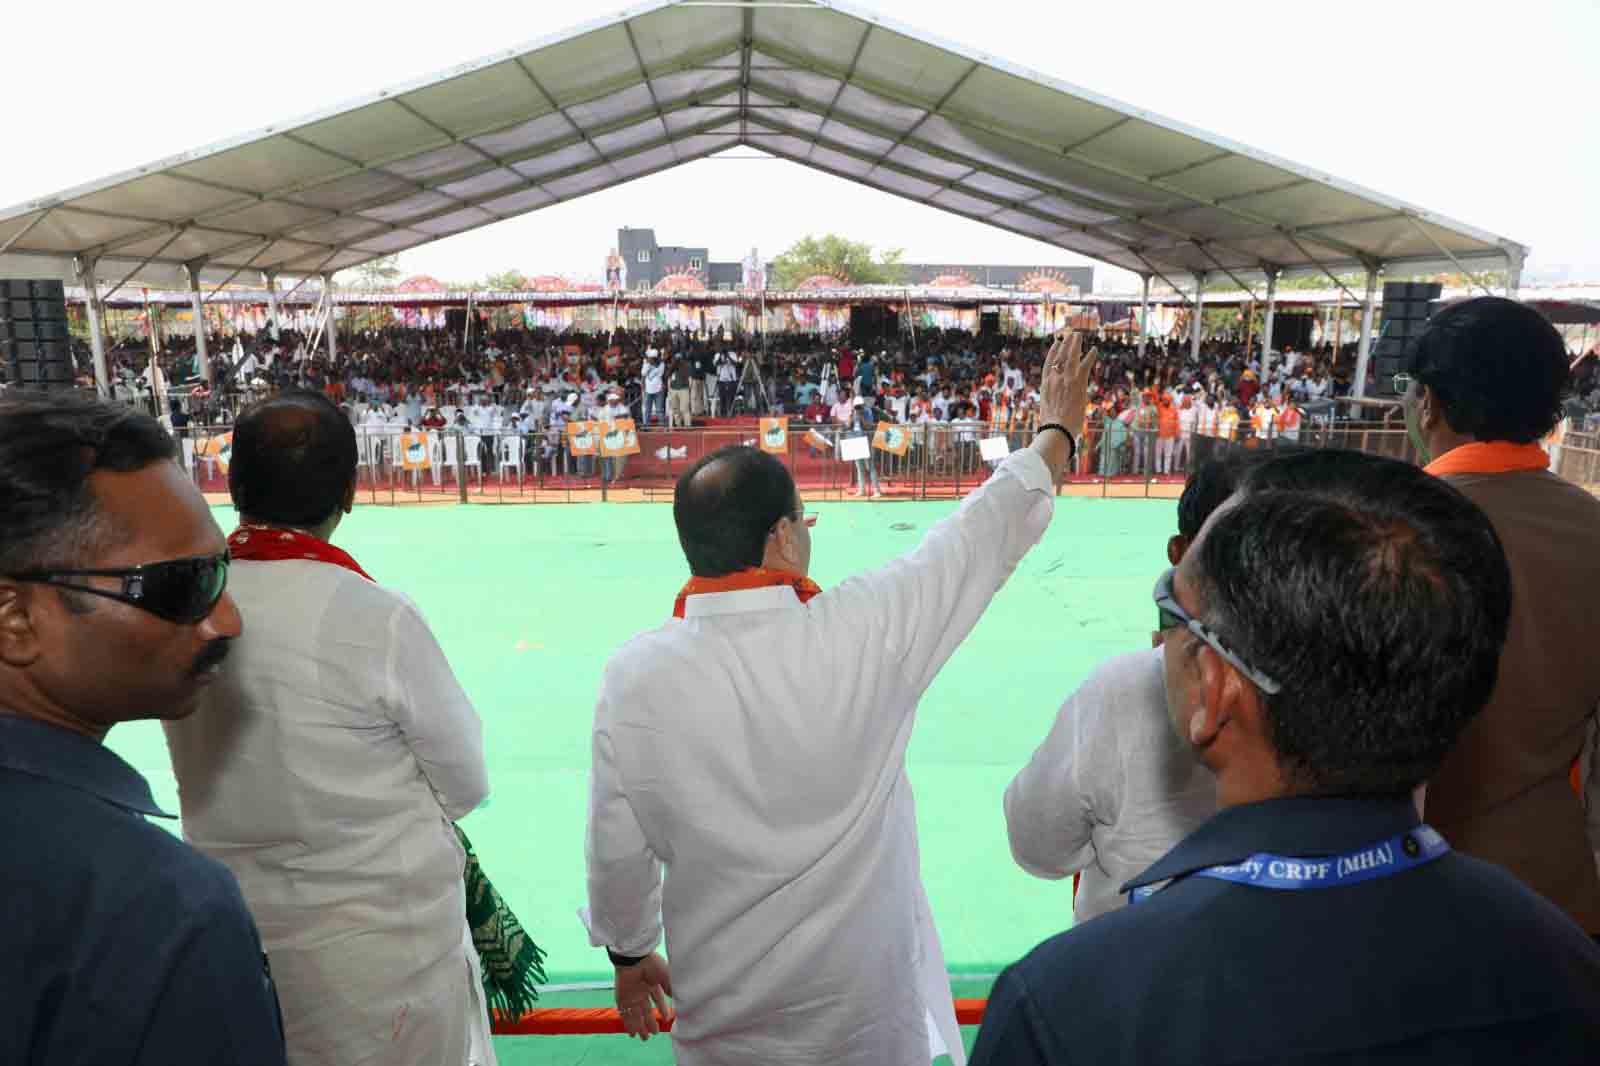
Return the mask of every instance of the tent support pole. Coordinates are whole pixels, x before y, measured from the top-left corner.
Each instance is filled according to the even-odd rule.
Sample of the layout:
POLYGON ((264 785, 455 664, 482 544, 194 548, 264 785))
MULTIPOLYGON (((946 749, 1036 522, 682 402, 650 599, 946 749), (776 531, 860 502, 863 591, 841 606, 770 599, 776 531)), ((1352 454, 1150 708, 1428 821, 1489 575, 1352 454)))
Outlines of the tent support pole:
POLYGON ((1149 300, 1151 279, 1149 274, 1142 274, 1141 303, 1137 349, 1138 358, 1142 363, 1145 353, 1149 329, 1149 315, 1150 307, 1149 300))
POLYGON ((1203 327, 1203 293, 1206 276, 1206 272, 1196 272, 1194 275, 1196 291, 1191 322, 1190 349, 1190 361, 1198 366, 1200 359, 1201 336, 1203 327))
POLYGON ((208 342, 205 323, 203 297, 200 286, 200 271, 203 264, 199 262, 185 264, 185 270, 189 284, 192 307, 197 370, 202 381, 208 386, 213 385, 213 374, 208 351, 208 342))
POLYGON ((88 321, 96 387, 101 398, 108 400, 111 396, 109 374, 97 279, 95 272, 95 259, 79 259, 77 265, 79 275, 86 292, 86 313, 88 321))
POLYGON ((327 314, 325 332, 327 343, 327 351, 330 367, 330 374, 337 361, 337 343, 334 290, 332 276, 324 273, 321 277, 327 314))
POLYGON ((1364 397, 1371 348, 1378 270, 1375 266, 1368 268, 1362 312, 1361 327, 1355 376, 1352 392, 1354 397, 1359 399, 1364 397))
MULTIPOLYGON (((1278 270, 1269 268, 1267 272, 1267 298, 1262 336, 1262 379, 1264 384, 1270 369, 1271 349, 1276 310, 1276 299, 1278 270)), ((1246 355, 1247 362, 1250 354, 1247 348, 1246 355)))
POLYGON ((268 299, 269 324, 273 340, 277 341, 280 337, 281 327, 277 288, 277 273, 273 271, 265 271, 262 276, 268 299))

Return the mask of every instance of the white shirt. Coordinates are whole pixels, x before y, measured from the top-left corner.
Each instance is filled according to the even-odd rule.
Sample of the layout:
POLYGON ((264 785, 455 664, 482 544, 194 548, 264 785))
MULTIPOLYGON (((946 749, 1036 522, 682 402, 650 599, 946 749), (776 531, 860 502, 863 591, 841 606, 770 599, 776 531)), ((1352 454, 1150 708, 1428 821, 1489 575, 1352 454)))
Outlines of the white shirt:
POLYGON ((1215 778, 1176 735, 1168 715, 1161 648, 1117 656, 1102 663, 1063 704, 1047 737, 1005 791, 1004 807, 1012 855, 1023 869, 1039 878, 1056 879, 1082 873, 1074 904, 1075 921, 1082 922, 1127 904, 1120 886, 1146 869, 1216 812, 1215 778))
POLYGON ((256 921, 280 997, 292 1061, 424 1061, 430 1027, 422 1002, 448 1003, 457 1034, 488 1028, 480 993, 460 978, 477 965, 465 919, 464 854, 450 824, 481 804, 488 791, 480 721, 423 618, 409 599, 330 563, 291 561, 233 563, 228 589, 251 620, 193 716, 164 726, 179 787, 184 838, 231 869, 256 921), (395 1018, 409 1003, 413 1018, 405 1039, 423 1041, 411 1052, 391 1045, 395 1018))
POLYGON ((643 368, 644 391, 649 394, 661 393, 664 386, 664 367, 662 362, 658 359, 654 361, 646 361, 643 368))
POLYGON ((787 585, 689 597, 685 616, 640 635, 615 652, 604 671, 595 717, 587 852, 591 942, 633 956, 655 949, 664 925, 679 1016, 672 1048, 680 1066, 812 1063, 833 1066, 901 1066, 930 1058, 929 1016, 957 1066, 965 1063, 941 947, 921 882, 913 800, 904 762, 919 698, 1049 522, 1054 507, 1049 470, 1035 452, 1018 451, 910 554, 824 592, 804 605, 787 585))

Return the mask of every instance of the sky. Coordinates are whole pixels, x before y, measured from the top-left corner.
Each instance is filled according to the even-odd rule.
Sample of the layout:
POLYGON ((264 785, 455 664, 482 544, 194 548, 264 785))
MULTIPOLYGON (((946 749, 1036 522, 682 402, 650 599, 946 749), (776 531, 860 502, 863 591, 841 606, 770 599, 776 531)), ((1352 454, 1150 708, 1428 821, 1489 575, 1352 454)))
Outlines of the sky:
MULTIPOLYGON (((1600 125, 1599 0, 1525 0, 1515 5, 1465 0, 1446 5, 1407 0, 1343 0, 1336 6, 1256 0, 1106 4, 988 0, 859 0, 887 17, 1533 246, 1529 280, 1600 280, 1600 125)), ((26 3, 7 11, 0 88, 11 118, 0 173, 0 208, 313 111, 567 28, 609 7, 468 0, 427 8, 346 0, 311 6, 220 5, 168 0, 157 6, 83 0, 66 10, 26 3)), ((505 269, 597 279, 620 226, 653 226, 661 243, 709 247, 713 259, 740 259, 754 246, 768 259, 805 235, 836 232, 881 248, 903 248, 906 262, 1064 264, 1093 262, 1072 253, 740 148, 612 189, 403 253, 401 270, 465 283, 505 269)), ((1100 288, 1132 289, 1134 276, 1099 264, 1100 288)))

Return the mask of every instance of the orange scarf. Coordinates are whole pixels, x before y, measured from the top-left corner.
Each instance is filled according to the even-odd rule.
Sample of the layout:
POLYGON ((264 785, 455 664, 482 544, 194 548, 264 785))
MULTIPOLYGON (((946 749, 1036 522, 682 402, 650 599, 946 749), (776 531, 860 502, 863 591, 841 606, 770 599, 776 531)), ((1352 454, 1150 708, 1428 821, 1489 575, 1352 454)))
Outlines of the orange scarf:
POLYGON ((794 573, 760 567, 755 567, 719 577, 691 577, 676 598, 673 614, 674 618, 684 618, 687 597, 703 594, 738 591, 777 586, 791 586, 803 605, 821 592, 820 587, 808 578, 794 573))
POLYGON ((1438 457, 1425 467, 1426 472, 1435 476, 1446 476, 1460 474, 1490 474, 1549 469, 1549 456, 1538 444, 1521 444, 1505 441, 1476 441, 1455 448, 1438 457))

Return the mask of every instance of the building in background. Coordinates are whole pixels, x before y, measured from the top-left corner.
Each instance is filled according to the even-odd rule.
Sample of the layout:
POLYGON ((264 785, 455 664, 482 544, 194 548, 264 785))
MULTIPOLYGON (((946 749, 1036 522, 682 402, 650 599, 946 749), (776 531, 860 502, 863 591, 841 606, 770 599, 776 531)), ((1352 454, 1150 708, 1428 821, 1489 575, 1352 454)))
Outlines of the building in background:
MULTIPOLYGON (((653 228, 619 228, 616 255, 620 258, 626 289, 684 291, 696 289, 729 290, 763 286, 749 284, 753 280, 764 281, 770 276, 765 262, 761 261, 753 249, 745 261, 712 261, 706 246, 670 246, 658 244, 653 228)), ((907 285, 941 288, 988 287, 1052 293, 1067 298, 1091 294, 1094 290, 1094 266, 930 264, 901 264, 904 280, 907 285)), ((612 275, 608 258, 608 279, 612 275)))

